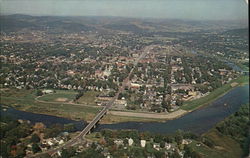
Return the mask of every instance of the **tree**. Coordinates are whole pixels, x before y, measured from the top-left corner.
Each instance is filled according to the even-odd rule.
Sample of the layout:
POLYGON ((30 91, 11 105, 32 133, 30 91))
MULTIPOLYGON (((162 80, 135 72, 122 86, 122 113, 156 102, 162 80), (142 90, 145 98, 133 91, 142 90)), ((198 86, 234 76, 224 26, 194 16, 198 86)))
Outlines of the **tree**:
POLYGON ((32 143, 36 143, 40 142, 40 139, 38 135, 37 134, 33 134, 31 138, 31 141, 32 143))
POLYGON ((165 142, 163 141, 160 142, 160 147, 163 148, 165 147, 165 142))
POLYGON ((43 92, 39 89, 38 91, 37 89, 36 95, 38 96, 42 96, 43 94, 43 92))
POLYGON ((172 155, 172 158, 181 158, 181 157, 176 149, 172 155))
POLYGON ((62 125, 58 124, 53 125, 52 127, 48 128, 45 129, 44 133, 45 135, 44 134, 45 138, 47 138, 56 137, 59 133, 63 131, 63 129, 62 125))
POLYGON ((206 137, 203 138, 203 143, 209 147, 212 148, 214 147, 214 142, 210 139, 206 137))
POLYGON ((71 147, 67 149, 63 149, 61 155, 62 158, 69 158, 75 155, 75 149, 72 147, 71 147))
POLYGON ((71 132, 77 131, 76 130, 76 126, 72 123, 68 123, 70 124, 65 124, 64 127, 64 131, 71 132))
POLYGON ((177 107, 178 106, 182 106, 183 105, 183 101, 181 99, 177 99, 176 102, 177 107))
POLYGON ((175 136, 175 140, 177 144, 181 144, 183 139, 183 138, 182 134, 178 132, 175 136))
POLYGON ((38 151, 42 151, 41 150, 37 143, 34 143, 32 146, 32 151, 35 153, 40 152, 38 151))
POLYGON ((25 153, 26 147, 22 144, 18 146, 17 145, 17 150, 16 151, 17 157, 25 157, 26 153, 26 151, 25 153))

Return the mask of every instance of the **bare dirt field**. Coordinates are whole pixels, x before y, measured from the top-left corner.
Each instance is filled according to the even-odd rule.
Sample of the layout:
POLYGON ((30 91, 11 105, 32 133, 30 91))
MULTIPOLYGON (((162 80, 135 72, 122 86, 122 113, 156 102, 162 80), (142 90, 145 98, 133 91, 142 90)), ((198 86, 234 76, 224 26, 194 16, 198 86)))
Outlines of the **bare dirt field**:
POLYGON ((164 119, 173 119, 181 116, 188 112, 188 111, 180 109, 171 113, 160 114, 154 113, 142 113, 130 112, 114 111, 109 111, 110 114, 114 115, 123 116, 138 117, 147 118, 164 119))
POLYGON ((69 100, 66 98, 58 98, 54 101, 63 102, 65 102, 69 100))

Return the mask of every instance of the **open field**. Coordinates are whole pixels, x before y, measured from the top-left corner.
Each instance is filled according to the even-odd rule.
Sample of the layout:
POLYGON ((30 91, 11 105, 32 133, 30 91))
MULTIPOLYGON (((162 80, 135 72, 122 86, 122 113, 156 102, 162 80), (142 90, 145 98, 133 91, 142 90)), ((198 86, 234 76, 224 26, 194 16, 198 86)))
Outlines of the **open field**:
MULTIPOLYGON (((64 117, 72 119, 79 120, 91 121, 101 108, 101 107, 84 106, 81 104, 65 103, 53 101, 58 97, 63 97, 68 98, 71 96, 65 96, 68 94, 72 96, 73 92, 68 92, 60 91, 58 95, 52 94, 48 94, 44 96, 39 98, 37 102, 36 98, 37 98, 35 90, 26 90, 10 89, 6 89, 1 91, 1 102, 2 104, 11 106, 19 110, 21 110, 36 113, 47 114, 57 116, 64 117), (47 101, 44 100, 49 100, 47 101)), ((100 123, 114 123, 132 121, 142 121, 146 122, 157 121, 164 121, 164 119, 148 118, 137 117, 129 116, 131 117, 125 116, 119 116, 108 114, 102 119, 100 123)), ((83 104, 83 99, 87 98, 87 102, 91 102, 91 101, 98 92, 89 92, 85 94, 87 94, 80 98, 83 104)))
POLYGON ((96 96, 101 92, 91 91, 87 91, 89 92, 85 92, 84 95, 77 100, 76 103, 82 104, 93 105, 97 105, 95 102, 96 96))
POLYGON ((190 144, 194 149, 194 150, 199 152, 203 154, 201 155, 206 158, 211 158, 209 157, 218 158, 232 158, 241 157, 242 153, 242 150, 239 143, 236 142, 236 141, 229 137, 221 134, 215 129, 213 128, 208 132, 204 134, 204 135, 213 141, 215 145, 214 148, 209 148, 208 146, 204 145, 197 147, 194 142, 190 144))
POLYGON ((94 107, 90 107, 74 104, 68 104, 57 102, 50 103, 43 102, 39 102, 34 99, 38 96, 35 95, 36 90, 23 90, 9 89, 1 92, 1 104, 8 105, 13 107, 19 110, 23 110, 25 111, 37 113, 38 112, 44 114, 49 114, 51 115, 64 117, 72 119, 80 119, 88 121, 92 120, 100 108, 94 107))
POLYGON ((231 86, 232 83, 238 83, 238 85, 241 85, 249 83, 249 77, 247 76, 242 76, 238 78, 229 82, 230 83, 226 84, 219 88, 213 91, 208 95, 204 97, 194 100, 185 102, 181 109, 186 110, 193 110, 197 108, 210 103, 214 101, 218 98, 223 95, 230 90, 234 88, 234 87, 231 86))
POLYGON ((110 111, 109 113, 113 115, 122 116, 132 117, 143 118, 150 118, 159 119, 163 119, 167 120, 176 118, 181 116, 185 114, 188 111, 184 110, 180 109, 180 110, 175 111, 171 113, 163 113, 165 114, 161 113, 162 114, 156 113, 147 113, 139 112, 141 113, 136 112, 114 111, 110 111))
POLYGON ((114 115, 109 113, 103 117, 100 121, 101 124, 111 124, 115 123, 128 122, 133 122, 131 121, 136 122, 164 122, 165 120, 166 119, 162 119, 152 118, 154 117, 150 118, 137 117, 131 116, 124 116, 114 115))
POLYGON ((39 100, 46 101, 53 101, 64 102, 68 102, 74 100, 77 93, 78 92, 67 90, 56 90, 56 93, 47 94, 40 97, 39 96, 39 100))
MULTIPOLYGON (((95 97, 99 93, 94 91, 86 92, 81 98, 77 100, 77 103, 70 103, 69 101, 75 98, 76 92, 72 91, 57 91, 57 93, 44 95, 44 96, 37 98, 36 94, 36 90, 31 90, 5 89, 1 89, 1 104, 11 106, 20 110, 37 113, 47 114, 64 117, 72 119, 83 120, 90 121, 97 114, 101 107, 97 107, 95 102, 95 97), (63 99, 65 98, 68 100, 57 100, 59 99, 63 99)), ((167 114, 158 114, 138 112, 131 112, 111 111, 102 119, 100 123, 114 123, 132 121, 151 122, 156 121, 160 122, 182 116, 188 111, 190 111, 210 103, 227 92, 233 88, 231 85, 233 83, 238 83, 238 85, 242 85, 248 83, 249 77, 247 76, 242 76, 219 88, 212 92, 208 95, 199 99, 187 102, 182 106, 180 110, 167 114)))

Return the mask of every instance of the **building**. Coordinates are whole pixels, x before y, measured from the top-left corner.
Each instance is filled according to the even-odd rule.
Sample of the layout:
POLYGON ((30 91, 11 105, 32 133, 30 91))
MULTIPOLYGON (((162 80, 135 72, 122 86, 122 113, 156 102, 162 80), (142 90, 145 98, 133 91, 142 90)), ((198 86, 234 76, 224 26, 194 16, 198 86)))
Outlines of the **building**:
POLYGON ((129 138, 128 141, 129 146, 132 146, 134 141, 133 140, 132 138, 129 138))
POLYGON ((141 140, 140 143, 141 143, 141 147, 143 147, 143 149, 146 145, 146 140, 141 140))
POLYGON ((43 94, 49 94, 53 93, 53 90, 43 90, 43 92, 42 90, 43 94))

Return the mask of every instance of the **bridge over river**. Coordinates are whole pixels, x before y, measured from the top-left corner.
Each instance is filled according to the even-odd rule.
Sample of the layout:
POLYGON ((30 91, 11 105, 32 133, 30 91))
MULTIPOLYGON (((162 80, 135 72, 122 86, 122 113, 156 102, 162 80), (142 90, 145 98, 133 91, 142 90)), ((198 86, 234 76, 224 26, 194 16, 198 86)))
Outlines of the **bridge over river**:
POLYGON ((67 147, 73 146, 77 144, 83 143, 85 141, 84 137, 89 133, 90 133, 92 129, 96 127, 97 124, 100 120, 107 112, 112 106, 117 98, 118 98, 119 94, 123 92, 125 88, 125 87, 128 83, 130 77, 135 68, 140 60, 144 58, 146 55, 150 53, 150 50, 155 46, 146 46, 138 58, 134 61, 134 65, 127 77, 128 78, 125 78, 121 86, 116 94, 111 101, 109 101, 106 105, 94 118, 77 136, 60 146, 57 147, 46 151, 41 153, 36 154, 28 157, 37 157, 41 156, 45 154, 49 154, 52 155, 56 153, 64 148, 69 148, 67 147))

